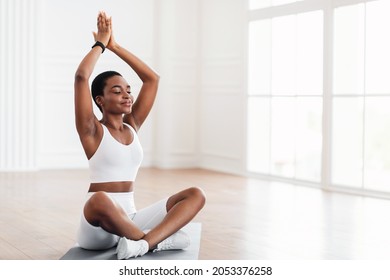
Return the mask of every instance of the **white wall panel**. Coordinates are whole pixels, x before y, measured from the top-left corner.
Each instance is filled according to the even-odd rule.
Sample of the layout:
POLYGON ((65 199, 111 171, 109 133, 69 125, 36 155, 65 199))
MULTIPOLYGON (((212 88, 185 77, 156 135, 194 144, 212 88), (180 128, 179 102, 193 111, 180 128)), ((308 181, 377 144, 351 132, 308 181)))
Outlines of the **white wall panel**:
POLYGON ((0 104, 1 108, 0 117, 0 170, 30 170, 36 168, 36 151, 35 147, 36 143, 35 133, 36 125, 36 101, 35 66, 36 39, 34 35, 36 32, 36 18, 34 2, 26 0, 2 0, 0 3, 1 22, 0 47, 0 104))
POLYGON ((214 59, 221 58, 223 59, 242 58, 243 34, 244 19, 243 17, 246 13, 245 7, 247 1, 239 0, 202 0, 201 2, 202 10, 201 8, 202 56, 207 59, 214 59))
MULTIPOLYGON (((243 59, 231 59, 227 58, 223 59, 213 59, 207 58, 203 60, 201 69, 202 85, 203 88, 222 88, 224 93, 226 90, 230 91, 232 90, 237 91, 242 89, 244 85, 241 72, 243 65, 243 59)), ((242 95, 241 91, 239 94, 242 95)), ((214 92, 217 93, 218 91, 214 92)))
POLYGON ((197 88, 199 82, 198 75, 198 63, 197 59, 188 57, 186 58, 179 58, 173 59, 168 62, 169 68, 163 74, 165 79, 169 82, 169 86, 177 88, 184 88, 189 89, 189 88, 193 89, 197 88))
POLYGON ((238 95, 234 96, 229 94, 224 96, 219 95, 215 95, 210 92, 205 91, 202 104, 201 122, 203 123, 202 127, 201 138, 201 150, 203 154, 210 156, 216 156, 239 161, 241 157, 242 147, 241 142, 242 136, 241 132, 242 128, 241 118, 236 113, 241 111, 240 105, 240 98, 238 95))
MULTIPOLYGON (((174 96, 172 100, 172 107, 175 108, 172 115, 173 120, 172 127, 174 132, 177 137, 172 139, 172 148, 171 152, 175 154, 192 155, 192 157, 196 156, 197 150, 197 124, 196 120, 197 116, 197 103, 196 96, 194 96, 194 90, 190 88, 191 89, 186 90, 182 89, 177 92, 173 92, 174 96)), ((192 162, 192 166, 196 165, 195 159, 193 157, 192 162)))
POLYGON ((165 168, 193 167, 197 165, 198 150, 197 145, 198 121, 196 117, 199 104, 197 98, 199 90, 199 29, 199 17, 198 0, 191 1, 169 0, 157 5, 159 20, 156 30, 159 38, 156 46, 158 53, 158 70, 161 76, 161 80, 157 102, 155 128, 155 148, 153 165, 165 168))
POLYGON ((246 37, 245 13, 245 1, 233 0, 202 0, 201 5, 201 28, 202 32, 201 57, 201 104, 199 112, 200 120, 200 149, 201 167, 235 173, 242 173, 244 168, 245 140, 245 103, 245 73, 246 61, 244 48, 246 37))

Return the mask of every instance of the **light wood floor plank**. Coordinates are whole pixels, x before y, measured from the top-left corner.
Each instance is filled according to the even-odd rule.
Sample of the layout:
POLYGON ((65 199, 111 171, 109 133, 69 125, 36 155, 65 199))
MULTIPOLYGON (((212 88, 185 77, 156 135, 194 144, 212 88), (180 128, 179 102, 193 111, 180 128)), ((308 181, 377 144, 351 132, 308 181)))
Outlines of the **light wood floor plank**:
MULTIPOLYGON (((388 200, 326 192, 312 188, 259 180, 199 169, 163 170, 152 168, 142 168, 137 179, 135 197, 138 209, 187 187, 198 186, 205 190, 207 197, 207 205, 194 220, 202 223, 202 238, 199 259, 390 259, 390 220, 387 215, 390 211, 390 201, 388 200)), ((0 173, 0 259, 59 259, 74 243, 85 194, 88 187, 88 172, 84 170, 63 170, 16 173, 0 173)))

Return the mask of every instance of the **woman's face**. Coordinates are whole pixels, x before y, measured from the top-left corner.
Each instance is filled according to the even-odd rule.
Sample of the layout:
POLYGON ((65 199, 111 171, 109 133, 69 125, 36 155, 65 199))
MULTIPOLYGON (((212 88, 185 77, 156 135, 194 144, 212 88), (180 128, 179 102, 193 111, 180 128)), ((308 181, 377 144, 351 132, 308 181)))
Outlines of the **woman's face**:
POLYGON ((103 112, 111 113, 116 114, 128 114, 132 112, 132 107, 134 100, 133 96, 131 95, 130 86, 124 78, 120 76, 113 76, 106 80, 106 85, 103 91, 103 96, 98 96, 99 100, 98 101, 103 109, 103 112))

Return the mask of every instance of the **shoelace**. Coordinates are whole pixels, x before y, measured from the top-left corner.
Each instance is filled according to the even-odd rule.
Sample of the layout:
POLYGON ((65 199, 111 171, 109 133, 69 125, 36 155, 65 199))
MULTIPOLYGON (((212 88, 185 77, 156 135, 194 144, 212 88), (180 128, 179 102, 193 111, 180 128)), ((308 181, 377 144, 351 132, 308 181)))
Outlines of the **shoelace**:
POLYGON ((172 239, 173 238, 167 238, 169 239, 164 240, 161 245, 161 250, 168 250, 173 248, 174 243, 172 239))
MULTIPOLYGON (((142 252, 146 249, 142 244, 138 249, 136 253, 133 254, 135 255, 130 254, 132 253, 127 251, 126 255, 123 257, 126 259, 133 257, 136 258, 140 256, 142 256, 142 252)), ((118 248, 119 248, 118 246, 116 251, 117 255, 119 251, 118 248)), ((127 241, 124 237, 123 240, 125 240, 127 246, 127 241)))
POLYGON ((167 238, 169 239, 164 240, 160 243, 158 244, 156 249, 153 250, 153 252, 156 252, 164 250, 168 250, 172 248, 173 246, 173 242, 171 238, 167 238))
POLYGON ((140 256, 142 256, 142 254, 141 253, 146 249, 142 244, 139 248, 137 254, 133 257, 136 258, 140 256))

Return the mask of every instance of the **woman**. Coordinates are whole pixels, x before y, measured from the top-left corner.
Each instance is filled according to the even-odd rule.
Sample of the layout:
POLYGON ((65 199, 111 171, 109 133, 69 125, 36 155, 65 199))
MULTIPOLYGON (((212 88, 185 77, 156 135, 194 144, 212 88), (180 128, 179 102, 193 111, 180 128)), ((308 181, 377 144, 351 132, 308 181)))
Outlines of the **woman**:
POLYGON ((98 16, 97 31, 94 35, 96 42, 81 62, 75 74, 75 105, 76 127, 90 167, 91 181, 78 232, 78 243, 83 248, 93 250, 106 249, 117 245, 117 259, 124 259, 141 256, 151 250, 183 249, 189 245, 189 237, 180 229, 185 225, 203 208, 205 201, 204 193, 198 188, 189 188, 160 201, 145 209, 136 212, 133 196, 135 178, 143 156, 137 133, 151 110, 158 88, 159 76, 142 61, 115 41, 112 31, 112 21, 103 11, 98 16), (115 54, 132 68, 143 83, 136 101, 131 94, 130 86, 119 73, 112 71, 102 73, 95 78, 90 89, 89 79, 99 58, 106 48, 115 54), (93 111, 91 92, 94 101, 103 114, 102 119, 98 120, 93 111))

